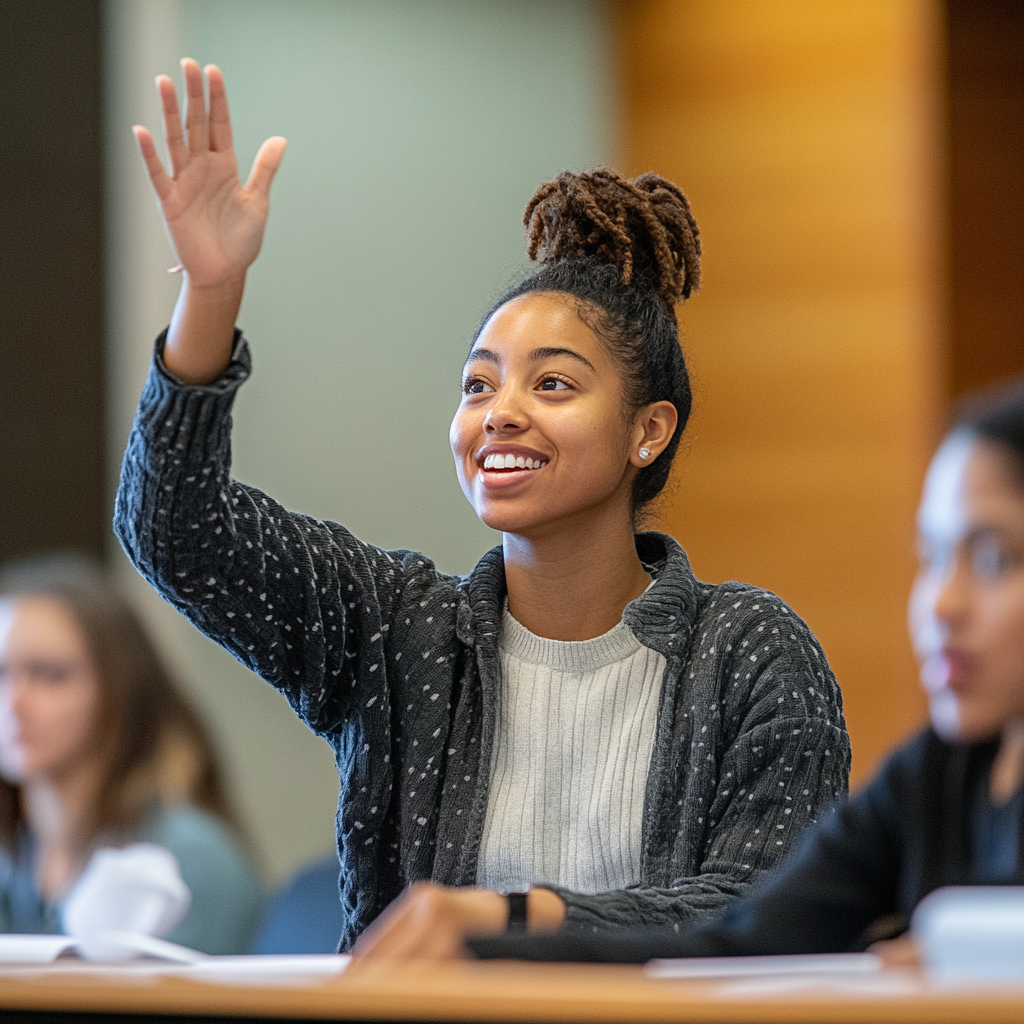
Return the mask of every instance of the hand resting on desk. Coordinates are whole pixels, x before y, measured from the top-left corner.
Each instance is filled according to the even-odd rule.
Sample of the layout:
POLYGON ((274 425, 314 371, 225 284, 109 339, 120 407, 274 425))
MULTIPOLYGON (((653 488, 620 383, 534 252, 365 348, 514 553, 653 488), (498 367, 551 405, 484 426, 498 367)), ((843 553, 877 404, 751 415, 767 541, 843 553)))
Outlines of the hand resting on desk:
MULTIPOLYGON (((358 939, 352 951, 353 959, 376 960, 451 960, 470 956, 465 941, 468 937, 500 935, 506 930, 508 916, 508 901, 498 892, 472 887, 452 888, 419 881, 414 884, 389 906, 358 939)), ((551 890, 536 888, 530 891, 527 902, 528 930, 539 934, 556 931, 564 918, 565 910, 562 900, 551 890)))

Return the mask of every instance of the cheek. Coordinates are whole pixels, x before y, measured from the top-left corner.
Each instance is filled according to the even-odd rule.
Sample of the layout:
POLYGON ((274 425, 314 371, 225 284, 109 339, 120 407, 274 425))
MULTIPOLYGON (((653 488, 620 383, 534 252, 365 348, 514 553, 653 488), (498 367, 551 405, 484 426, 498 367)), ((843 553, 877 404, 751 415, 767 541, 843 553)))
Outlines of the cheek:
POLYGON ((624 426, 612 417, 593 414, 593 410, 587 410, 591 415, 566 416, 552 431, 556 435, 560 454, 571 458, 574 467, 591 474, 620 474, 628 457, 628 439, 624 426))
POLYGON ((449 431, 449 443, 453 454, 458 455, 459 435, 459 415, 457 412, 451 423, 449 431))
POLYGON ((992 654, 1002 662, 1009 681, 1014 681, 1024 692, 1024 584, 1019 584, 992 602, 992 607, 987 619, 989 625, 987 644, 992 654))
POLYGON ((0 773, 12 781, 9 773, 17 771, 22 762, 20 747, 16 739, 20 730, 20 723, 14 712, 6 693, 0 700, 0 773))
POLYGON ((91 744, 95 734, 98 714, 98 694, 94 685, 83 683, 54 691, 40 710, 37 720, 40 743, 48 748, 55 758, 72 758, 84 752, 91 744))
POLYGON ((473 449, 480 434, 480 424, 481 416, 473 411, 460 407, 453 418, 449 432, 449 441, 452 452, 457 461, 461 459, 473 449))
POLYGON ((911 641, 918 656, 922 656, 933 646, 938 624, 935 615, 935 608, 938 585, 925 576, 919 575, 915 580, 910 595, 908 605, 908 625, 911 641))

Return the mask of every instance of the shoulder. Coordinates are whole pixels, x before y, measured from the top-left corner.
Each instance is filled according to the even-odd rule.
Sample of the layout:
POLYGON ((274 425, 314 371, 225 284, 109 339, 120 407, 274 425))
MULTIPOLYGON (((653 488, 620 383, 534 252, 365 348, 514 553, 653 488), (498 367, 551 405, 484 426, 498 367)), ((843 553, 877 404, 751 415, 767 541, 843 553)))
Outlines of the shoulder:
POLYGON ((183 879, 191 894, 191 905, 185 918, 168 938, 172 941, 211 954, 243 953, 248 951, 256 928, 262 901, 261 888, 252 867, 226 823, 209 812, 191 805, 159 807, 148 819, 143 838, 165 847, 177 858, 183 879))
POLYGON ((918 809, 925 798, 939 794, 953 785, 962 785, 969 773, 990 762, 997 746, 995 742, 969 744, 943 741, 930 726, 910 737, 891 752, 865 790, 875 800, 885 800, 906 809, 918 809))
POLYGON ((191 886, 190 877, 218 878, 247 882, 256 878, 230 827, 216 815, 194 805, 186 804, 177 806, 161 806, 150 816, 144 829, 144 838, 170 850, 178 860, 183 876, 191 886))
POLYGON ((722 654, 731 639, 753 639, 762 633, 776 645, 787 648, 794 644, 808 643, 817 657, 821 649, 803 620, 778 596, 759 587, 733 581, 716 584, 705 583, 695 576, 685 552, 675 539, 665 534, 650 532, 636 535, 637 553, 656 581, 650 590, 626 608, 627 626, 655 642, 648 645, 661 649, 661 634, 675 638, 674 650, 682 651, 681 641, 689 639, 699 644, 710 638, 721 638, 726 642, 717 644, 715 653, 722 654))
POLYGON ((769 662, 807 668, 824 681, 826 675, 831 675, 821 645, 804 620, 778 595, 758 587, 733 581, 705 588, 697 629, 699 640, 716 636, 746 663, 760 665, 769 662))
POLYGON ((725 695, 749 706, 766 701, 786 706, 772 710, 796 716, 802 715, 836 717, 835 724, 842 725, 840 691, 820 644, 803 619, 775 593, 750 585, 731 581, 703 588, 701 606, 696 622, 691 661, 709 664, 728 682, 725 695))
POLYGON ((743 637, 752 640, 759 637, 776 647, 790 649, 792 644, 810 643, 817 653, 820 647, 804 620, 781 598, 772 592, 753 585, 734 581, 717 584, 700 584, 700 601, 697 619, 697 626, 701 636, 715 632, 723 636, 743 637))

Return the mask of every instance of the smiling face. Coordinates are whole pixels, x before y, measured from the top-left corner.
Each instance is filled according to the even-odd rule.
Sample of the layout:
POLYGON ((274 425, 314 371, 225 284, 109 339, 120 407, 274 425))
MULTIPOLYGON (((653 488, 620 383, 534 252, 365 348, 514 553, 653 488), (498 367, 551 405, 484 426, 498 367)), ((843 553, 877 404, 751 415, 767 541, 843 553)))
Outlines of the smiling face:
POLYGON ((69 609, 58 599, 36 596, 0 599, 0 775, 16 785, 38 778, 57 779, 93 755, 100 700, 100 685, 84 634, 69 609))
MULTIPOLYGON (((484 523, 494 529, 527 537, 545 529, 565 527, 585 515, 603 511, 629 516, 632 480, 641 462, 637 453, 648 435, 641 415, 630 417, 624 407, 620 371, 608 349, 580 317, 572 300, 559 293, 524 294, 498 309, 483 328, 463 369, 463 397, 451 427, 450 440, 462 489, 484 523)), ((663 448, 652 441, 650 460, 663 448)))
POLYGON ((919 513, 920 568, 911 596, 909 614, 911 633, 930 707, 933 726, 944 738, 974 741, 995 737, 1011 722, 1024 721, 1024 488, 1013 477, 1008 455, 992 444, 955 434, 939 450, 929 470, 919 513))

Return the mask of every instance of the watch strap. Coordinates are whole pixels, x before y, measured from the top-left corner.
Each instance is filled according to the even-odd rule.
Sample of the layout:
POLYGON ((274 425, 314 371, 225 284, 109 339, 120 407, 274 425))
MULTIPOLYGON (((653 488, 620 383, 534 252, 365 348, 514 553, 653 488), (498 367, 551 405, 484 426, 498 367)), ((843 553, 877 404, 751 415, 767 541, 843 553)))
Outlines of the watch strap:
POLYGON ((527 906, 528 892, 510 892, 505 894, 508 905, 507 933, 525 934, 527 930, 527 906))

